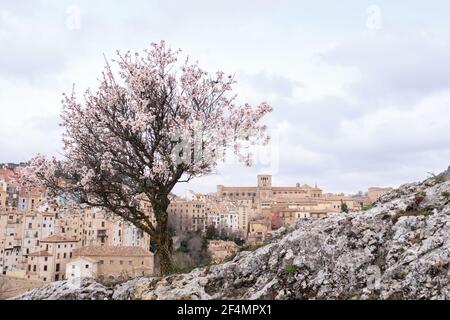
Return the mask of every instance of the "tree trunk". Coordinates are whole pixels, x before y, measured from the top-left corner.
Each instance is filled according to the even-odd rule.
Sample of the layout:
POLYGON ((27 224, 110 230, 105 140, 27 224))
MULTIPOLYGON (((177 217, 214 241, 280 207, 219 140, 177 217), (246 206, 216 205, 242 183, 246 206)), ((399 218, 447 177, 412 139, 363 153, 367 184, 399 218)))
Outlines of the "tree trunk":
POLYGON ((157 250, 156 253, 159 259, 160 267, 160 272, 161 276, 167 275, 172 272, 173 268, 172 257, 173 246, 172 239, 169 233, 168 224, 168 217, 167 210, 169 203, 168 197, 162 197, 162 199, 159 199, 152 204, 157 223, 155 230, 155 238, 157 246, 157 250))
POLYGON ((160 275, 162 276, 167 275, 171 273, 173 269, 172 260, 172 256, 171 243, 172 239, 169 237, 170 238, 164 240, 160 238, 159 242, 157 239, 157 254, 159 259, 160 267, 160 275))

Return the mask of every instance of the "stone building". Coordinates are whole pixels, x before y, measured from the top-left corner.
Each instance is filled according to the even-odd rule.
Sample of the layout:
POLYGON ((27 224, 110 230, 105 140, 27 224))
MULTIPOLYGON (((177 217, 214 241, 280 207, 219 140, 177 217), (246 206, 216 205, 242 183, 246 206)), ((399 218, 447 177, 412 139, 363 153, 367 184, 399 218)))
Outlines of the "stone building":
POLYGON ((35 211, 31 212, 22 212, 15 210, 8 210, 6 211, 0 211, 0 271, 4 273, 8 271, 18 270, 26 268, 26 261, 30 253, 38 251, 40 246, 40 240, 54 235, 55 214, 35 211))
POLYGON ((86 208, 84 209, 70 210, 59 215, 57 222, 57 228, 56 233, 74 238, 80 241, 81 246, 137 246, 146 249, 150 249, 150 236, 133 225, 114 215, 103 210, 86 208))
POLYGON ((167 211, 169 216, 169 224, 174 230, 177 234, 179 233, 191 231, 199 231, 203 232, 206 228, 207 224, 207 213, 206 209, 207 203, 203 200, 191 200, 183 198, 174 198, 170 203, 167 211))
POLYGON ((149 251, 139 247, 111 246, 87 246, 74 250, 74 258, 67 264, 66 271, 66 278, 71 279, 82 277, 125 279, 132 277, 145 276, 154 275, 154 255, 149 251))
MULTIPOLYGON (((271 219, 275 214, 282 220, 284 224, 290 224, 299 219, 304 218, 318 218, 333 214, 341 213, 343 209, 341 204, 345 203, 350 212, 358 211, 368 203, 368 199, 373 202, 380 197, 380 195, 392 189, 388 188, 369 188, 369 197, 353 197, 342 194, 324 193, 320 188, 298 183, 292 187, 276 187, 272 185, 272 176, 268 175, 257 175, 257 185, 252 187, 227 187, 220 184, 217 188, 216 196, 220 199, 232 201, 237 204, 244 204, 242 211, 248 211, 244 216, 248 222, 259 216, 265 217, 271 219)), ((242 229, 245 223, 243 218, 240 224, 242 229)))
POLYGON ((7 184, 0 175, 0 209, 3 209, 7 207, 7 184))
POLYGON ((267 238, 271 229, 271 224, 268 220, 264 219, 257 219, 259 220, 250 221, 249 226, 248 236, 247 239, 247 243, 251 245, 255 245, 263 243, 267 238))
POLYGON ((272 175, 257 175, 257 186, 251 187, 227 187, 220 184, 217 188, 217 196, 227 199, 238 201, 246 200, 259 211, 264 211, 265 209, 269 209, 273 201, 274 197, 285 198, 289 198, 320 199, 322 195, 322 191, 320 188, 297 184, 295 187, 276 187, 272 186, 272 175))
POLYGON ((17 179, 18 175, 19 168, 14 168, 2 167, 0 170, 0 209, 4 209, 15 210, 18 208, 19 192, 20 189, 18 184, 15 180, 17 179))
POLYGON ((19 191, 18 198, 18 208, 16 208, 20 211, 33 211, 37 209, 40 205, 42 202, 44 194, 43 190, 41 188, 31 187, 21 187, 19 191))
POLYGON ((236 243, 232 241, 212 240, 208 242, 208 251, 211 257, 211 260, 215 263, 219 263, 233 256, 239 251, 239 247, 236 243))
POLYGON ((77 240, 58 235, 54 235, 40 241, 40 250, 29 254, 27 261, 27 277, 32 280, 40 280, 45 282, 49 282, 63 280, 65 279, 65 273, 66 265, 73 256, 73 252, 77 247, 79 243, 77 240))

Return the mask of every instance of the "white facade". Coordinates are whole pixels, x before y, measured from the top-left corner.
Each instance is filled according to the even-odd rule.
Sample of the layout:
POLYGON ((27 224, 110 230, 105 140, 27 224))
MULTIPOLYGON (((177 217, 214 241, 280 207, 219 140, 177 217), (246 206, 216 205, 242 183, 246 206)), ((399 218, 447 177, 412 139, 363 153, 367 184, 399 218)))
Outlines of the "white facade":
POLYGON ((71 280, 79 278, 96 278, 97 274, 97 266, 98 262, 92 259, 84 257, 79 257, 71 261, 66 264, 66 279, 71 280))
POLYGON ((39 246, 39 240, 47 238, 55 234, 55 230, 56 218, 51 215, 40 213, 30 215, 25 215, 24 218, 22 238, 22 247, 23 255, 27 256, 30 253, 38 250, 39 246))
POLYGON ((113 235, 111 243, 112 246, 131 246, 142 247, 149 250, 149 236, 145 234, 142 230, 140 230, 135 226, 127 222, 123 222, 122 220, 116 220, 112 225, 112 233, 113 235))
POLYGON ((212 213, 208 215, 208 220, 209 224, 213 224, 216 229, 227 229, 233 231, 238 231, 239 229, 239 217, 238 213, 234 212, 230 212, 226 213, 212 213))

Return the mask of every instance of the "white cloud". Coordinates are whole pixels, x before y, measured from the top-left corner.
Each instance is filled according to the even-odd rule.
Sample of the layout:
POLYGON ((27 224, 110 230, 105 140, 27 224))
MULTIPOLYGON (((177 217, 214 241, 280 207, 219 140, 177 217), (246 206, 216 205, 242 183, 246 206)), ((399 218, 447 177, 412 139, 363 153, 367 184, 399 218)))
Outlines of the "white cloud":
MULTIPOLYGON (((0 161, 23 161, 37 152, 53 154, 58 152, 60 145, 60 130, 57 126, 61 93, 69 90, 74 82, 79 93, 95 85, 103 66, 103 52, 110 58, 116 49, 143 49, 151 42, 164 39, 175 48, 179 47, 211 72, 219 68, 236 75, 240 100, 255 104, 266 99, 276 109, 266 122, 279 132, 279 169, 274 180, 277 184, 316 183, 329 190, 356 191, 371 185, 388 185, 421 178, 429 171, 437 172, 448 165, 450 142, 447 137, 449 128, 450 46, 447 30, 437 27, 448 22, 429 22, 425 33, 423 23, 409 25, 406 32, 392 29, 388 20, 377 33, 366 31, 366 7, 359 2, 352 2, 346 9, 340 5, 308 4, 301 2, 248 1, 219 3, 208 1, 178 2, 134 1, 132 5, 111 2, 65 1, 56 2, 38 1, 26 5, 13 1, 3 0, 0 15, 0 133, 2 138, 0 161), (67 5, 77 4, 82 12, 80 30, 69 30, 66 25, 67 5)), ((204 192, 215 190, 215 184, 254 184, 261 165, 249 169, 239 164, 219 166, 217 175, 195 180, 190 184, 177 186, 177 193, 189 187, 204 192)), ((379 5, 387 17, 399 17, 397 6, 384 3, 379 5)), ((416 4, 413 16, 421 16, 416 4)), ((408 13, 404 12, 404 21, 408 20, 408 13)))

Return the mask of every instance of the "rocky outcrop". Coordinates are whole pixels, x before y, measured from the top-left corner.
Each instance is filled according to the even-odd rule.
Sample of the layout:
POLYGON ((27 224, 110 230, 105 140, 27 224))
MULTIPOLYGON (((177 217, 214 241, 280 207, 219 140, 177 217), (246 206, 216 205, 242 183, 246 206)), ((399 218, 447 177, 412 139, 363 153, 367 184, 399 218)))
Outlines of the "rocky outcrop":
POLYGON ((110 299, 114 291, 112 288, 108 288, 98 283, 95 280, 88 278, 78 279, 74 281, 63 281, 50 283, 50 284, 40 288, 38 288, 21 295, 14 298, 16 300, 105 300, 110 299))
POLYGON ((422 182, 404 185, 381 198, 374 208, 364 212, 341 214, 325 218, 301 220, 294 226, 277 231, 270 243, 254 251, 240 252, 233 260, 223 264, 195 270, 187 274, 178 274, 163 278, 138 278, 111 288, 107 288, 91 280, 85 280, 76 288, 68 282, 54 283, 21 296, 16 299, 449 299, 450 223, 450 171, 422 182))

